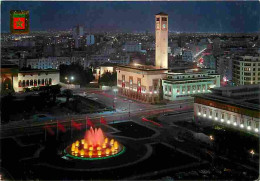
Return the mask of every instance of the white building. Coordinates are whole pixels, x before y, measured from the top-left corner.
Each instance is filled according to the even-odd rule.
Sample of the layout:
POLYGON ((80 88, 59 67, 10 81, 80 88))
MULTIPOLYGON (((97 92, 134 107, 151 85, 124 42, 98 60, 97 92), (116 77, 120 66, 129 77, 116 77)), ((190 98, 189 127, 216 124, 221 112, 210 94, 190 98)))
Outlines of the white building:
POLYGON ((18 76, 18 85, 15 84, 13 85, 14 89, 16 92, 23 91, 24 88, 29 88, 42 86, 51 85, 55 85, 59 84, 60 80, 60 72, 57 70, 31 70, 27 71, 19 71, 18 76))
POLYGON ((133 42, 127 42, 127 43, 123 45, 123 51, 126 52, 141 52, 141 43, 133 42))
POLYGON ((196 95, 194 101, 194 114, 195 120, 202 120, 209 121, 227 126, 236 129, 240 131, 245 131, 259 136, 259 128, 260 114, 259 110, 260 108, 259 103, 260 89, 259 85, 246 85, 248 86, 226 87, 216 88, 212 89, 212 93, 210 94, 196 95))
POLYGON ((105 63, 107 64, 104 64, 96 68, 95 70, 96 74, 95 72, 93 75, 95 78, 95 80, 98 80, 101 76, 107 72, 111 73, 116 72, 116 64, 109 63, 105 63))
POLYGON ((232 79, 234 84, 236 85, 240 85, 259 84, 260 82, 260 56, 255 56, 257 57, 251 56, 243 56, 239 57, 233 58, 233 75, 232 79))
POLYGON ((106 63, 123 64, 129 64, 130 60, 130 56, 128 55, 123 55, 116 57, 110 57, 109 55, 105 54, 101 54, 99 55, 93 55, 91 56, 89 64, 94 66, 98 66, 106 63))
POLYGON ((130 56, 128 55, 124 55, 126 56, 120 56, 117 58, 113 58, 115 57, 110 58, 109 62, 111 63, 118 64, 128 65, 130 62, 130 56))
POLYGON ((190 96, 195 94, 206 93, 210 92, 210 89, 216 87, 220 87, 220 75, 216 74, 215 70, 209 69, 203 69, 199 70, 195 69, 191 69, 184 72, 176 73, 178 72, 170 72, 167 74, 167 78, 162 79, 163 93, 163 98, 167 100, 171 100, 171 101, 179 99, 184 99, 190 96))
POLYGON ((94 65, 92 66, 96 66, 106 63, 108 63, 110 59, 110 56, 108 55, 101 54, 97 55, 92 55, 90 58, 90 64, 94 65))
POLYGON ((89 63, 86 58, 82 57, 45 57, 37 59, 27 59, 26 65, 27 67, 31 66, 32 69, 59 69, 59 66, 62 64, 71 65, 69 64, 75 63, 79 63, 85 70, 89 65, 89 63))
POLYGON ((60 83, 60 72, 57 70, 30 70, 24 71, 18 70, 18 66, 10 65, 3 66, 2 64, 1 73, 1 81, 3 88, 11 89, 11 85, 16 93, 24 90, 24 88, 29 88, 42 86, 51 85, 56 85, 60 83))

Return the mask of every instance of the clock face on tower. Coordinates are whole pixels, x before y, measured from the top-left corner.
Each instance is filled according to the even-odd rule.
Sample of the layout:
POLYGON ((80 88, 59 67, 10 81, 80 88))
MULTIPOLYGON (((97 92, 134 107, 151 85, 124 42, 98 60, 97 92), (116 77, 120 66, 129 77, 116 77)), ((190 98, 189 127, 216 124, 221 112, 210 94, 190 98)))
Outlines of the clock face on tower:
POLYGON ((166 23, 162 23, 162 30, 167 30, 166 25, 166 23))

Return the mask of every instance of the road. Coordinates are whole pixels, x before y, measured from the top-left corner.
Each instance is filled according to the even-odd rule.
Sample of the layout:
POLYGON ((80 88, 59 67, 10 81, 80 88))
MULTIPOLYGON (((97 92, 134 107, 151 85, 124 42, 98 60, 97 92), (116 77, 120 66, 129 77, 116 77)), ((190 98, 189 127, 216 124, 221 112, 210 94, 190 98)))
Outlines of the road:
MULTIPOLYGON (((188 100, 172 102, 165 105, 153 105, 139 102, 125 98, 120 96, 114 95, 114 92, 110 91, 105 91, 94 89, 87 91, 83 89, 79 89, 75 91, 74 90, 74 94, 84 96, 111 107, 115 104, 114 109, 115 107, 116 111, 103 112, 99 113, 85 114, 79 114, 71 115, 65 114, 62 116, 56 116, 56 120, 59 120, 60 123, 69 126, 72 119, 76 122, 83 124, 85 124, 86 117, 90 118, 94 123, 99 123, 100 118, 103 117, 105 118, 107 122, 114 121, 118 121, 123 120, 130 119, 137 116, 137 117, 142 118, 143 116, 147 116, 156 115, 162 113, 180 111, 193 111, 193 100, 188 100), (83 93, 86 92, 86 94, 83 93)), ((46 125, 54 125, 58 123, 52 120, 41 122, 30 119, 31 120, 26 120, 14 122, 10 122, 1 126, 2 137, 8 136, 12 133, 14 129, 18 130, 22 128, 30 129, 31 128, 42 127, 46 125)))
MULTIPOLYGON (((56 118, 60 123, 64 125, 66 129, 70 129, 72 119, 76 122, 82 124, 82 128, 84 129, 86 122, 86 115, 97 127, 100 123, 100 117, 104 117, 108 124, 111 124, 115 121, 121 121, 130 120, 154 129, 156 129, 160 132, 160 136, 153 141, 163 142, 168 144, 181 151, 189 154, 194 157, 200 158, 200 160, 208 160, 207 155, 207 149, 201 147, 201 145, 194 141, 185 140, 184 142, 177 139, 179 132, 183 132, 187 131, 187 128, 175 125, 174 122, 191 120, 193 117, 193 100, 178 101, 169 103, 165 105, 154 105, 142 103, 135 101, 116 95, 111 91, 91 90, 87 91, 81 90, 76 90, 75 94, 86 96, 107 106, 113 106, 113 101, 115 101, 116 112, 109 112, 75 115, 65 115, 56 118), (157 126, 149 122, 142 121, 142 117, 147 117, 160 114, 160 122, 161 126, 157 126), (83 95, 85 91, 87 95, 83 95), (130 103, 130 109, 128 108, 130 103)), ((48 125, 56 127, 57 123, 56 121, 39 122, 32 120, 24 120, 26 121, 21 121, 10 124, 2 125, 1 128, 2 138, 14 135, 16 136, 24 134, 32 134, 42 132, 44 131, 43 126, 48 125)), ((237 162, 231 163, 232 165, 241 166, 250 170, 256 170, 248 166, 237 162)), ((219 156, 219 159, 227 159, 227 158, 219 156)))

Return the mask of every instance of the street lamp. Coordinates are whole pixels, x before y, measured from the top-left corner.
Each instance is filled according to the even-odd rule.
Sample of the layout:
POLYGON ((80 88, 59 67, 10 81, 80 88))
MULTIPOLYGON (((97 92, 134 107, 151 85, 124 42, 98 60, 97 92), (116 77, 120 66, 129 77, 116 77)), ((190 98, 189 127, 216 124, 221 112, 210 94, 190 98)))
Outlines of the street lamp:
MULTIPOLYGON (((71 78, 71 85, 73 80, 74 80, 74 76, 71 76, 70 80, 71 78)), ((71 87, 72 89, 72 84, 71 87)))
POLYGON ((214 139, 214 138, 211 134, 210 136, 210 140, 213 141, 214 139))
POLYGON ((132 102, 133 101, 129 100, 129 119, 130 117, 130 105, 132 102))
POLYGON ((116 98, 117 99, 116 95, 117 97, 117 93, 118 89, 113 89, 113 91, 115 95, 113 99, 113 110, 114 108, 116 112, 115 103, 116 98))
POLYGON ((254 150, 251 150, 250 153, 252 156, 252 160, 255 153, 254 150))

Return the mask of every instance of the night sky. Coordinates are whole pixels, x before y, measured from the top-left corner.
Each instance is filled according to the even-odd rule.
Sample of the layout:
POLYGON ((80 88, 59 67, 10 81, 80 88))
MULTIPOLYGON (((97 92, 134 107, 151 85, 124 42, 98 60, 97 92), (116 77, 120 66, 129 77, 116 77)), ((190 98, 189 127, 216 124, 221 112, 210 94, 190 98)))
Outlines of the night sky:
POLYGON ((85 2, 9 2, 5 2, 1 1, 1 28, 2 32, 9 32, 9 14, 10 10, 30 10, 30 27, 31 31, 48 30, 68 30, 78 24, 83 25, 87 31, 100 32, 108 31, 127 32, 154 31, 154 15, 162 11, 169 14, 169 31, 192 32, 216 32, 220 33, 229 32, 256 32, 260 30, 260 5, 259 1, 249 2, 85 2))

